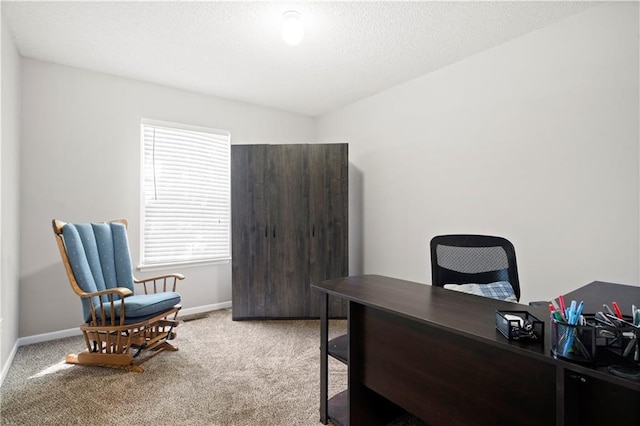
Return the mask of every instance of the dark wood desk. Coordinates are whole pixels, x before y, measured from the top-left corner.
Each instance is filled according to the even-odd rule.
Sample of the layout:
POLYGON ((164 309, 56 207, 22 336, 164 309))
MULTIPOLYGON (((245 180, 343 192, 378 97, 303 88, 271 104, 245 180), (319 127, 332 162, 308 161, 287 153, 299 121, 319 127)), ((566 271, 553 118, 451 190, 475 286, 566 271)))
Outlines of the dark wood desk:
MULTIPOLYGON (((562 425, 606 423, 637 426, 640 422, 640 382, 619 378, 608 373, 605 368, 592 368, 556 359, 550 355, 549 323, 547 310, 447 290, 427 285, 374 275, 366 275, 327 281, 311 286, 323 294, 321 314, 321 381, 326 380, 327 296, 332 295, 349 300, 349 348, 348 411, 345 423, 351 425, 383 425, 399 406, 432 425, 492 425, 507 424, 530 425, 562 425), (508 342, 495 328, 495 310, 526 310, 545 321, 545 340, 539 344, 508 342)), ((640 305, 640 288, 602 283, 593 283, 567 295, 567 299, 590 300, 589 305, 617 299, 618 303, 640 305)), ((321 400, 321 417, 327 406, 321 400)))

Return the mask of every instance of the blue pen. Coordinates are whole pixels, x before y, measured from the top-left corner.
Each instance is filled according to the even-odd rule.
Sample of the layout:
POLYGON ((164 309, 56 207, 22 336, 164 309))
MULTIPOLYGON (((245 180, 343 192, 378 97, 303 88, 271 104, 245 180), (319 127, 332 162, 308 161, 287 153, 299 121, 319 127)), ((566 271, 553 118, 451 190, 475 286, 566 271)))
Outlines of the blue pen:
MULTIPOLYGON (((567 325, 564 332, 565 344, 562 352, 563 356, 567 356, 568 352, 572 345, 572 338, 573 332, 572 328, 567 325)), ((567 324, 572 324, 573 318, 573 312, 577 303, 573 300, 570 305, 565 308, 566 313, 565 315, 567 324)))
MULTIPOLYGON (((571 304, 570 310, 571 316, 569 320, 569 324, 576 325, 578 320, 579 319, 584 307, 584 303, 582 300, 577 308, 575 299, 571 304)), ((577 329, 569 327, 567 330, 568 334, 567 340, 563 351, 563 355, 567 356, 569 352, 573 345, 574 340, 577 329)))
MULTIPOLYGON (((568 352, 571 345, 568 346, 571 334, 572 336, 572 332, 571 327, 565 326, 565 330, 563 336, 565 343, 563 350, 563 356, 566 356, 568 352)), ((571 324, 573 312, 573 309, 575 309, 575 301, 572 301, 570 305, 565 307, 565 319, 567 324, 571 324)))
POLYGON ((574 321, 574 325, 578 323, 578 320, 582 314, 584 307, 584 303, 585 302, 581 301, 576 311, 574 321))
POLYGON ((572 300, 570 305, 569 310, 567 317, 568 322, 571 324, 575 324, 575 316, 574 318, 576 311, 576 301, 574 300, 572 300))

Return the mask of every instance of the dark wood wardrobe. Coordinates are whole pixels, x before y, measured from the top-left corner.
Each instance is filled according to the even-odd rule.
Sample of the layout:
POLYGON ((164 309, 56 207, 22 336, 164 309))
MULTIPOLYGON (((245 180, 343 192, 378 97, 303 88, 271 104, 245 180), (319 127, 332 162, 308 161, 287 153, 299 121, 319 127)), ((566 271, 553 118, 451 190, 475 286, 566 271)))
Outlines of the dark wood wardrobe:
MULTIPOLYGON (((234 320, 268 318, 319 318, 319 295, 310 289, 311 283, 348 275, 348 144, 293 144, 289 145, 231 145, 232 259, 232 315, 234 320)), ((346 305, 341 299, 331 300, 329 309, 331 317, 346 317, 346 305)))

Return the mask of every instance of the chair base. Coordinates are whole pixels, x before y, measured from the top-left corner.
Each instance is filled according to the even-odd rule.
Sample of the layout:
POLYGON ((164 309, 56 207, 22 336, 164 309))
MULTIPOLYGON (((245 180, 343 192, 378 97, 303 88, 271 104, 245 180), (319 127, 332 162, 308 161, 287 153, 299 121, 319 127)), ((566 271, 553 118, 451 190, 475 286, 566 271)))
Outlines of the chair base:
POLYGON ((179 350, 168 342, 177 336, 175 329, 178 325, 177 314, 181 307, 177 304, 174 308, 144 321, 127 325, 106 325, 91 323, 81 326, 87 350, 78 354, 71 354, 66 357, 66 362, 72 364, 100 366, 121 369, 130 372, 143 372, 142 364, 163 351, 175 351, 179 350), (169 319, 172 315, 173 319, 169 319))
POLYGON ((70 354, 66 356, 66 363, 70 364, 87 365, 122 369, 128 372, 136 372, 140 373, 144 371, 142 367, 134 363, 132 355, 126 354, 105 354, 97 353, 83 352, 78 354, 70 354))
POLYGON ((70 354, 66 356, 65 363, 72 364, 97 366, 120 369, 129 372, 133 372, 142 373, 145 369, 140 365, 165 350, 175 352, 179 349, 166 341, 150 349, 151 353, 143 358, 138 359, 129 354, 105 353, 98 353, 85 351, 78 354, 70 354))

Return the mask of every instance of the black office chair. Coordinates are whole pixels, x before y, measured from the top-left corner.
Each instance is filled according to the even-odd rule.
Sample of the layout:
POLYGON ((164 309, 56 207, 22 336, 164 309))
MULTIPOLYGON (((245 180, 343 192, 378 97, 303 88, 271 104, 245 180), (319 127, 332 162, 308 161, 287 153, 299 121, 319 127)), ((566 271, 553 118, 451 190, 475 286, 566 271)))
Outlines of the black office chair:
POLYGON ((431 249, 432 285, 442 287, 448 284, 475 284, 484 285, 508 281, 518 302, 520 298, 520 290, 514 246, 507 240, 501 237, 481 235, 442 235, 432 238, 430 245, 431 249))

